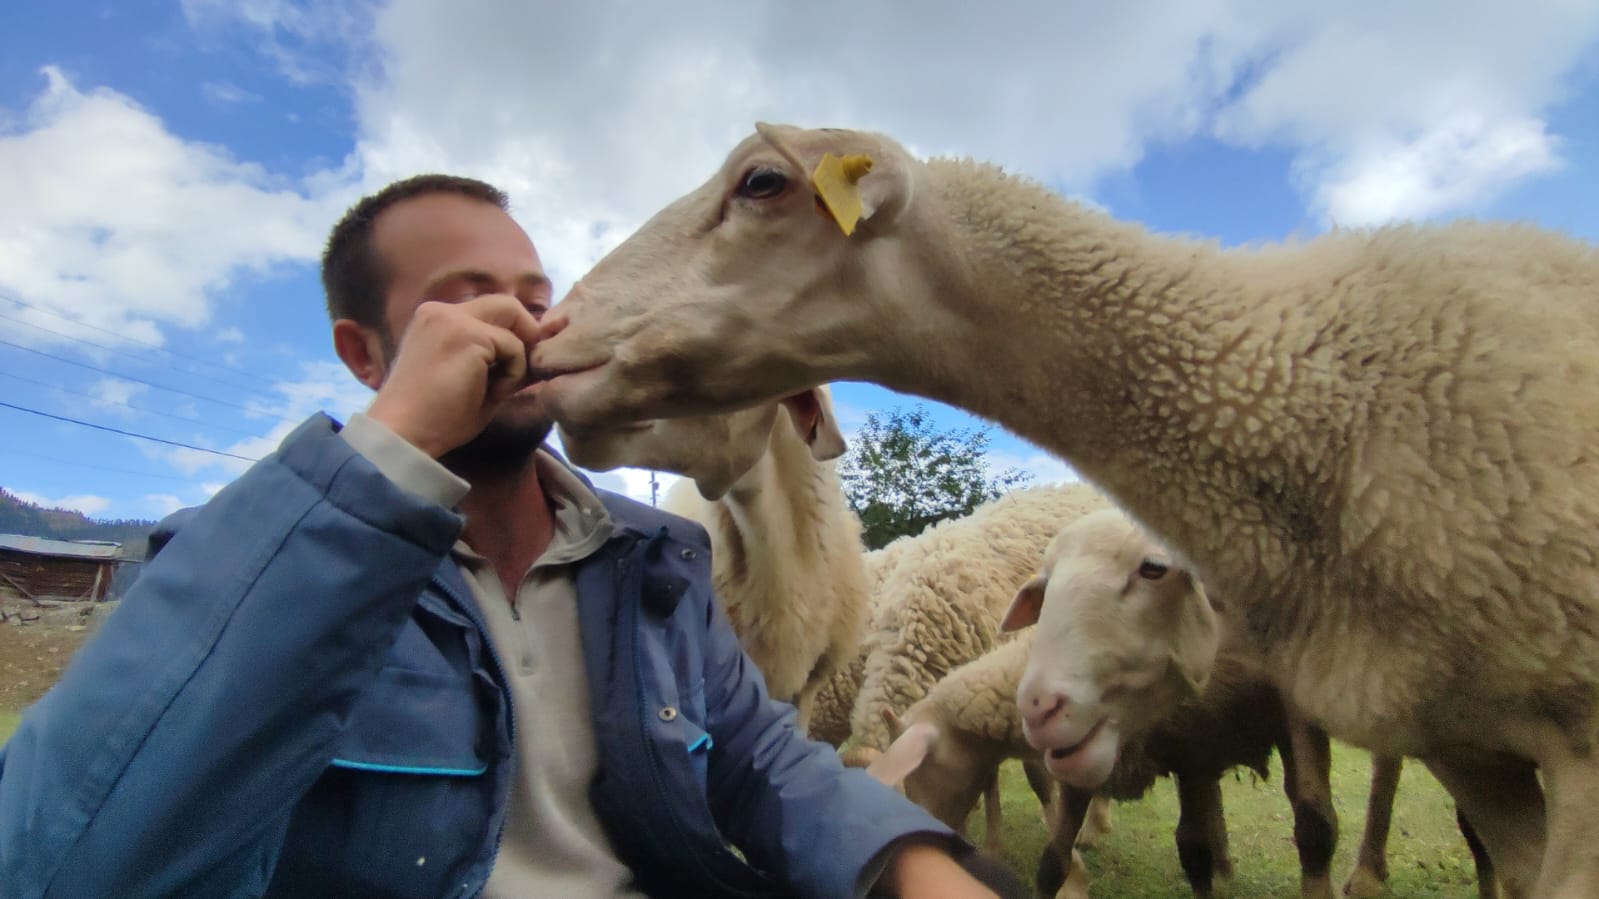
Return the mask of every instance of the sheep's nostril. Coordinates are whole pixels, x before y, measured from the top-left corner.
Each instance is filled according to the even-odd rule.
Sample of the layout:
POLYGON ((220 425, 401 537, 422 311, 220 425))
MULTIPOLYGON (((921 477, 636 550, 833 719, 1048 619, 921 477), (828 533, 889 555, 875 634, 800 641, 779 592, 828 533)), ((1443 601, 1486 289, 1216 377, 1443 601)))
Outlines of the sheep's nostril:
POLYGON ((1035 730, 1046 725, 1055 717, 1064 712, 1069 704, 1066 697, 1058 693, 1050 697, 1033 697, 1025 717, 1028 727, 1035 730))

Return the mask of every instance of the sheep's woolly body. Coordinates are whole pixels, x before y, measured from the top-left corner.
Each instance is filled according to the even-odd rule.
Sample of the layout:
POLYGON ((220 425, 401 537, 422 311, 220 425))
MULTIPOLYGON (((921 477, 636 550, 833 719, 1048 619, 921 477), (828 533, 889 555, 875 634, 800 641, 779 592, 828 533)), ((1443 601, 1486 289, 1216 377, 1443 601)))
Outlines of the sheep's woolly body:
POLYGON ((911 334, 918 347, 943 347, 945 355, 922 366, 884 350, 895 370, 873 373, 874 381, 965 407, 1060 453, 1152 532, 1184 553, 1208 587, 1237 605, 1292 699, 1343 738, 1385 753, 1424 755, 1454 744, 1537 757, 1555 732, 1579 755, 1594 741, 1599 683, 1599 405, 1573 401, 1573 385, 1599 384, 1599 251, 1534 229, 1476 224, 1334 233, 1305 246, 1246 251, 1160 238, 1076 205, 1033 183, 970 163, 935 160, 926 165, 922 242, 965 249, 946 276, 971 323, 959 336, 911 334), (997 357, 1009 359, 1004 378, 969 376, 997 357))
POLYGON ((705 501, 686 478, 673 486, 663 507, 705 525, 713 545, 713 585, 743 646, 764 676, 771 696, 797 703, 804 725, 813 696, 835 671, 855 657, 866 623, 868 600, 858 518, 849 507, 833 462, 818 462, 786 418, 786 407, 773 429, 767 453, 719 501, 705 501))
POLYGON ((1005 759, 1036 757, 1038 752, 1027 744, 1016 702, 1017 690, 1033 644, 1034 631, 1029 629, 942 677, 927 694, 904 713, 901 720, 906 727, 924 723, 936 726, 938 734, 921 765, 904 778, 905 795, 950 826, 961 830, 969 813, 1005 759))
POLYGON ((851 720, 851 731, 859 745, 883 750, 890 743, 881 710, 903 711, 923 697, 932 685, 959 666, 984 654, 997 643, 1000 619, 1019 586, 1036 573, 1044 548, 1065 523, 1107 504, 1103 497, 1086 484, 1070 484, 1018 490, 983 506, 963 518, 940 523, 911 538, 900 538, 882 551, 893 550, 874 601, 875 612, 865 641, 871 648, 851 720))
MULTIPOLYGON (((873 630, 868 632, 850 663, 835 670, 817 692, 811 711, 809 736, 838 747, 850 739, 852 713, 865 677, 866 662, 883 633, 873 630)), ((882 548, 865 553, 864 560, 870 613, 869 618, 876 616, 882 604, 881 585, 896 566, 903 551, 914 543, 914 538, 900 538, 882 548)))

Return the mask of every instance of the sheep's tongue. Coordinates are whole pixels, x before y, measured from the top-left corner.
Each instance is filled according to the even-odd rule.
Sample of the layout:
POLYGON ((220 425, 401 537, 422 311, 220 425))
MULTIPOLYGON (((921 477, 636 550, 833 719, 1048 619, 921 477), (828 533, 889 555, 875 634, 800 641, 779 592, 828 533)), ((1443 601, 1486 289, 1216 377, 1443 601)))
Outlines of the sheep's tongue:
POLYGON ((1088 790, 1097 788, 1108 779, 1115 762, 1119 745, 1119 737, 1115 723, 1107 721, 1097 725, 1085 740, 1068 751, 1052 750, 1045 753, 1046 767, 1055 778, 1073 787, 1088 790))

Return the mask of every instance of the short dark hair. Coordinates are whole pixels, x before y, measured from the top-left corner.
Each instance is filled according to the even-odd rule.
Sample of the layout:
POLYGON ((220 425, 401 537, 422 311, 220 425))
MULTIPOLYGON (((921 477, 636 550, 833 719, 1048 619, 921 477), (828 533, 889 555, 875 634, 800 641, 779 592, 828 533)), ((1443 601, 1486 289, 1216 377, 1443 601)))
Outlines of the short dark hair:
POLYGON ((427 173, 394 182, 355 203, 332 229, 323 253, 321 273, 330 320, 347 318, 367 326, 385 328, 384 298, 388 288, 389 274, 373 249, 371 237, 374 222, 383 211, 404 200, 437 193, 455 194, 489 203, 508 212, 508 197, 503 191, 483 181, 454 175, 427 173))

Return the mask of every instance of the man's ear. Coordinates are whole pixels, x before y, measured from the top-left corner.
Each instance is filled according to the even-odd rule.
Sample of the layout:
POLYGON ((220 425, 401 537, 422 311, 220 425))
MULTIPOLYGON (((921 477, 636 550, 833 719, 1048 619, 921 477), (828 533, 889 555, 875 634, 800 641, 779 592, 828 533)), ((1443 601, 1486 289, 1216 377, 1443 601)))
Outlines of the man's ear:
POLYGON ((378 330, 349 319, 339 319, 333 323, 333 340, 336 353, 356 378, 371 389, 377 390, 386 378, 385 342, 378 330))

